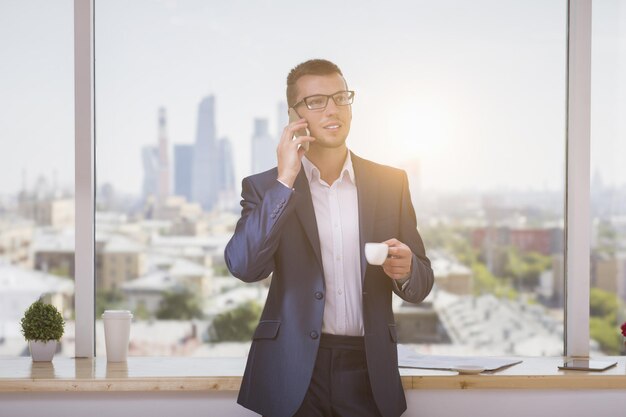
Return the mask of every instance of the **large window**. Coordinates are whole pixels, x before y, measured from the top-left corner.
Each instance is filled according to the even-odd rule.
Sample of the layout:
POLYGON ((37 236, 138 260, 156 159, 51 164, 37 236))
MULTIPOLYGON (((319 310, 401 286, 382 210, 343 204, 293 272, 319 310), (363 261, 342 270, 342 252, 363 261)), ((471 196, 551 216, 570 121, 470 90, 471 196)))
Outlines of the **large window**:
MULTIPOLYGON (((244 284, 227 274, 222 254, 239 214, 239 185, 242 177, 274 166, 277 137, 287 120, 284 92, 286 74, 294 65, 312 57, 325 57, 338 63, 356 94, 349 147, 361 156, 408 170, 418 223, 435 271, 436 289, 419 307, 394 299, 400 341, 429 353, 560 355, 563 349, 563 236, 567 5, 566 1, 400 1, 392 3, 323 2, 311 7, 294 2, 207 2, 97 1, 95 22, 97 138, 96 295, 97 319, 104 308, 130 308, 134 313, 131 355, 196 355, 245 354, 249 337, 264 301, 268 283, 244 284)), ((98 326, 97 348, 103 353, 103 338, 98 326)))
POLYGON ((626 319, 626 168, 622 159, 626 152, 626 123, 624 116, 626 109, 626 4, 618 1, 603 1, 593 3, 592 70, 591 178, 592 218, 590 312, 590 333, 593 347, 607 354, 624 354, 624 339, 619 333, 619 327, 626 319))
MULTIPOLYGON (((135 316, 131 334, 131 355, 244 355, 270 283, 244 284, 232 277, 224 266, 223 251, 239 216, 239 185, 243 177, 274 166, 277 136, 287 121, 284 93, 286 73, 297 63, 316 56, 338 62, 356 96, 349 147, 360 156, 408 170, 420 230, 435 271, 436 287, 424 303, 416 307, 393 298, 400 341, 426 354, 558 355, 562 353, 564 312, 590 319, 590 354, 617 354, 625 348, 617 327, 626 320, 626 172, 620 163, 624 148, 626 93, 626 9, 619 0, 593 3, 590 313, 573 294, 587 278, 586 268, 571 269, 572 257, 565 256, 565 232, 581 225, 564 222, 564 183, 576 187, 575 166, 565 164, 565 126, 580 118, 566 118, 567 79, 585 63, 571 64, 567 78, 567 1, 397 1, 390 4, 324 1, 312 9, 293 2, 120 1, 95 0, 95 103, 96 132, 95 294, 97 352, 105 352, 100 313, 111 308, 131 309, 135 316), (564 292, 568 264, 570 291, 564 292)), ((75 214, 90 215, 83 204, 74 214, 74 92, 91 91, 87 81, 74 74, 74 1, 30 1, 0 3, 0 133, 0 163, 5 173, 0 178, 0 356, 28 355, 18 322, 27 306, 39 297, 58 306, 67 322, 60 353, 73 357, 75 341, 91 340, 91 331, 74 331, 74 317, 89 317, 91 308, 74 312, 74 284, 94 277, 75 274, 74 248, 85 233, 74 233, 75 214)), ((585 335, 575 349, 586 352, 586 332, 575 328, 572 320, 567 333, 585 335)), ((76 299, 91 302, 92 293, 76 286, 76 299)), ((78 203, 90 200, 80 191, 78 203)), ((581 145, 570 141, 569 150, 581 145)))
POLYGON ((30 0, 0 2, 0 138, 0 164, 3 173, 0 177, 0 356, 29 355, 28 347, 21 333, 20 320, 24 312, 30 304, 40 298, 58 307, 67 322, 59 354, 74 357, 74 163, 73 48, 73 2, 69 0, 51 2, 30 0))

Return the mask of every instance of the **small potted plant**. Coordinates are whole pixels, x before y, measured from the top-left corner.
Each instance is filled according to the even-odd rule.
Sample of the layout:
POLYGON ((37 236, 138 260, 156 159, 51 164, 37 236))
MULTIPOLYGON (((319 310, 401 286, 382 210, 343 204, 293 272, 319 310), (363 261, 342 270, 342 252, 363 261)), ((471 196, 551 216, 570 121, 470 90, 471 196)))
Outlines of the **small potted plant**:
POLYGON ((29 306, 21 320, 22 334, 29 343, 29 347, 33 361, 51 361, 56 350, 57 344, 64 332, 64 319, 54 305, 43 303, 40 299, 29 306))

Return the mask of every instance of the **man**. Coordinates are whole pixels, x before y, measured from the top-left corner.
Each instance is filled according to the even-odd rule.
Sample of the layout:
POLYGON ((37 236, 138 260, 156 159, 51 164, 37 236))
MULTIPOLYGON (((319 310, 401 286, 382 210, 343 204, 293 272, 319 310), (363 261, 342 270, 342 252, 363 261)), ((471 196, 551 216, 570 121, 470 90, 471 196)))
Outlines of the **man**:
POLYGON ((277 168, 244 179, 242 183, 242 214, 224 254, 230 273, 246 282, 254 282, 273 274, 265 307, 254 335, 238 400, 240 404, 266 416, 399 416, 407 408, 397 366, 397 339, 391 300, 393 291, 405 300, 416 303, 424 299, 432 287, 433 275, 417 226, 405 172, 364 160, 349 152, 346 143, 352 117, 351 106, 354 97, 338 67, 327 60, 311 60, 294 67, 287 79, 287 105, 302 117, 285 128, 277 148, 277 168), (382 266, 367 265, 364 255, 365 242, 384 242, 389 245, 389 256, 382 266), (294 136, 303 129, 308 129, 311 135, 294 136))

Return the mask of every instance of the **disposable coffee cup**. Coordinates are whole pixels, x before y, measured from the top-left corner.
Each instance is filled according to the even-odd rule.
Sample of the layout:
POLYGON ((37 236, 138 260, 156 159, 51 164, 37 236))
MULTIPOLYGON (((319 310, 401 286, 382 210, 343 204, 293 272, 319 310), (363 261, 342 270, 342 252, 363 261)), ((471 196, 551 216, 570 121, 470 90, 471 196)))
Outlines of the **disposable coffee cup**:
POLYGON ((379 243, 369 242, 365 244, 365 256, 368 263, 372 265, 382 265, 387 258, 389 249, 388 245, 384 243, 379 243))
POLYGON ((133 317, 132 312, 125 310, 105 310, 102 316, 104 324, 107 362, 124 362, 127 360, 131 321, 133 317))

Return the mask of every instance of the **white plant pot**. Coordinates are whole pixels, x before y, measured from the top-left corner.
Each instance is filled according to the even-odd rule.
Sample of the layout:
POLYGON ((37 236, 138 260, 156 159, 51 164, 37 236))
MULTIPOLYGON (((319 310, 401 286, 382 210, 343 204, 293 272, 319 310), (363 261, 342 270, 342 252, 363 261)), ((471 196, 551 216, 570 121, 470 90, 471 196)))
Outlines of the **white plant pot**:
POLYGON ((31 354, 32 360, 35 362, 48 361, 52 361, 56 350, 57 344, 57 340, 51 340, 46 342, 38 341, 29 341, 29 347, 31 354))

